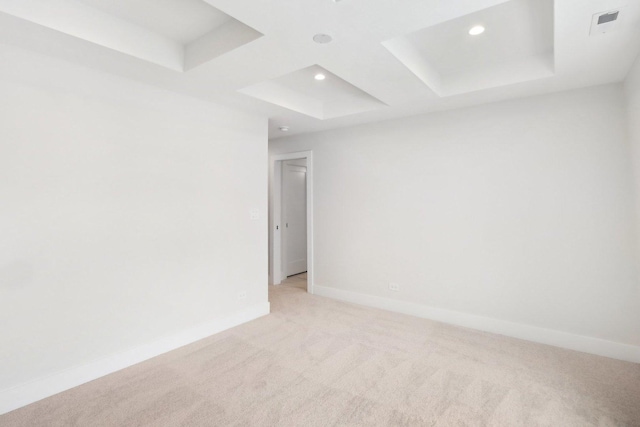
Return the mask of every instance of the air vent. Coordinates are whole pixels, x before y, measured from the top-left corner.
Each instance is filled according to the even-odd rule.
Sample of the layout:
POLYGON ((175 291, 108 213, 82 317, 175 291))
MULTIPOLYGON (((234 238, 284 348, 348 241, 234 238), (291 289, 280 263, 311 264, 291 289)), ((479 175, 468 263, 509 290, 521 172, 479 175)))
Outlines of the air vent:
POLYGON ((621 19, 624 15, 622 12, 622 8, 598 13, 592 16, 592 20, 590 34, 592 36, 608 33, 619 30, 621 26, 621 19))
POLYGON ((607 13, 598 17, 598 21, 597 24, 600 25, 608 23, 617 20, 619 13, 619 11, 614 11, 616 12, 607 13))

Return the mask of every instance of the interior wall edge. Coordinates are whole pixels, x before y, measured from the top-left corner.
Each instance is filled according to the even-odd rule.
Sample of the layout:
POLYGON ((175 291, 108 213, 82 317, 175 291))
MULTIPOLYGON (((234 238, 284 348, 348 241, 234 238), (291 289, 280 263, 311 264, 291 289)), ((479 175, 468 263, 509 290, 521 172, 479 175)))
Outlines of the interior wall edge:
POLYGON ((629 148, 631 152, 631 161, 633 165, 633 171, 635 183, 635 205, 637 222, 638 248, 638 262, 640 266, 640 123, 637 118, 640 118, 640 56, 638 56, 634 62, 623 84, 624 90, 627 113, 629 148))
POLYGON ((326 286, 315 285, 315 291, 316 295, 351 303, 413 316, 458 326, 557 347, 611 358, 640 364, 640 346, 636 346, 585 336, 492 318, 444 309, 408 302, 359 293, 326 286))
POLYGON ((270 314, 270 302, 261 302, 232 315, 216 319, 149 343, 84 364, 74 367, 0 391, 0 415, 4 414, 19 408, 113 373, 216 334, 264 316, 270 314))
POLYGON ((270 141, 270 155, 291 151, 314 150, 317 239, 316 256, 317 284, 384 298, 392 298, 536 327, 640 347, 639 293, 635 204, 636 189, 629 147, 627 109, 622 85, 618 83, 474 107, 270 141), (389 293, 388 285, 393 282, 403 287, 399 294, 389 293))

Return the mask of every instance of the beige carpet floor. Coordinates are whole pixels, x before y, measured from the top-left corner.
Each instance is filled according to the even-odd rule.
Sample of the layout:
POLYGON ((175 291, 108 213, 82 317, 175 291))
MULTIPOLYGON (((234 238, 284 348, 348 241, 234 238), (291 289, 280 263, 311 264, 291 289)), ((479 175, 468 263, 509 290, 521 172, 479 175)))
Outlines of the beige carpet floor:
POLYGON ((289 276, 286 280, 282 281, 281 285, 285 286, 294 287, 307 291, 307 273, 296 274, 298 275, 289 276))
POLYGON ((574 352, 312 296, 295 286, 285 286, 269 289, 273 314, 52 397, 0 417, 0 426, 425 426, 640 426, 640 365, 574 352))

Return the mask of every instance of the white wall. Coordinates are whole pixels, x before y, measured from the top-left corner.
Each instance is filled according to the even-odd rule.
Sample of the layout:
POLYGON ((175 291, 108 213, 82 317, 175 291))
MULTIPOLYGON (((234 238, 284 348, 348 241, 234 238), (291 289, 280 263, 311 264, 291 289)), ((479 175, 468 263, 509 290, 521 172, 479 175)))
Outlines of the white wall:
POLYGON ((267 309, 267 120, 261 119, 5 46, 0 46, 0 217, 0 391, 134 349, 206 324, 215 326, 216 319, 227 319, 251 308, 267 309), (249 219, 253 208, 260 210, 260 220, 249 219), (248 292, 245 300, 237 299, 240 291, 248 292))
MULTIPOLYGON (((631 146, 635 177, 636 205, 636 209, 638 228, 640 231, 640 55, 636 60, 628 75, 624 85, 627 104, 629 131, 629 137, 631 146)), ((638 242, 640 247, 640 234, 638 242)))
MULTIPOLYGON (((578 335, 631 345, 617 348, 633 353, 622 357, 640 360, 640 332, 640 289, 637 275, 634 212, 634 193, 623 91, 619 84, 432 114, 314 134, 271 140, 270 154, 313 150, 315 177, 315 284, 321 293, 393 308, 402 305, 381 302, 383 298, 426 307, 446 310, 450 319, 467 315, 510 322, 544 329, 528 329, 543 337, 547 332, 565 332, 573 335, 554 334, 561 341, 578 335), (400 292, 389 291, 388 282, 399 283, 400 292)), ((592 340, 573 347, 583 349, 600 341, 592 340)), ((519 325, 489 329, 506 333, 519 325)), ((475 326, 470 316, 462 324, 475 326)))

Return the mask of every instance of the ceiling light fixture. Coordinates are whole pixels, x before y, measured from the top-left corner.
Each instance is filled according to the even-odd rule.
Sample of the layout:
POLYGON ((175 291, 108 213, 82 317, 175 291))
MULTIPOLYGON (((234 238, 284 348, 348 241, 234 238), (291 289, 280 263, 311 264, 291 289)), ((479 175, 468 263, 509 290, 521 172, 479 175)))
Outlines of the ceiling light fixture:
POLYGON ((332 41, 332 37, 330 35, 324 34, 316 34, 313 38, 314 42, 321 44, 326 44, 331 42, 332 41))
POLYGON ((485 31, 485 27, 484 27, 480 25, 472 27, 469 31, 469 34, 473 36, 479 35, 481 34, 485 31))
POLYGON ((287 126, 282 126, 278 128, 280 129, 279 130, 283 132, 287 132, 291 129, 287 126))
POLYGON ((315 80, 321 81, 326 79, 326 78, 325 74, 321 73, 319 73, 314 76, 315 80))

